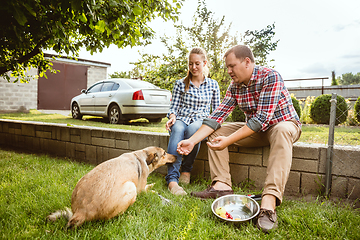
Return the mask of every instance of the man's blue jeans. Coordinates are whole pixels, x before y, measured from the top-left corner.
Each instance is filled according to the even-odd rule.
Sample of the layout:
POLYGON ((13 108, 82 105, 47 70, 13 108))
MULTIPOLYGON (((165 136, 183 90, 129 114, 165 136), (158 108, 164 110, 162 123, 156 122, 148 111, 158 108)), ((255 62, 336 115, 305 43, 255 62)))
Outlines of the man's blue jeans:
POLYGON ((202 120, 193 122, 189 125, 178 119, 171 128, 170 135, 167 152, 176 156, 177 158, 176 162, 167 165, 168 167, 168 172, 165 178, 168 184, 171 182, 178 182, 180 175, 180 166, 182 172, 191 172, 193 165, 195 159, 198 153, 200 147, 200 143, 196 144, 193 149, 191 153, 183 156, 177 153, 177 144, 182 140, 190 138, 202 125, 202 120))

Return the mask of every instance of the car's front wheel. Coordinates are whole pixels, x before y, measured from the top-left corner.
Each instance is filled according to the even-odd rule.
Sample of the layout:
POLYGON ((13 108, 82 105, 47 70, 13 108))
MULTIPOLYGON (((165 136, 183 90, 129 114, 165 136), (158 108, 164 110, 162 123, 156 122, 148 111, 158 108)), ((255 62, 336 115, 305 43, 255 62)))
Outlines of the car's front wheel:
POLYGON ((112 124, 117 124, 121 123, 122 119, 122 116, 120 108, 116 105, 112 105, 111 107, 108 115, 109 121, 112 124))
POLYGON ((72 108, 72 117, 75 119, 82 119, 82 115, 83 116, 80 112, 80 109, 77 103, 73 103, 72 108))

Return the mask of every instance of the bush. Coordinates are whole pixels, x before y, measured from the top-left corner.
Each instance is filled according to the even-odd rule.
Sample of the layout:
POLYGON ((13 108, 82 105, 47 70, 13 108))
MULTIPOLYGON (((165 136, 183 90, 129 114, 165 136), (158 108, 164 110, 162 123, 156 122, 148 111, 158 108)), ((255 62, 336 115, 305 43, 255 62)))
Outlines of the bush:
POLYGON ((354 108, 355 112, 354 113, 356 119, 359 124, 360 122, 360 95, 355 103, 354 108))
POLYGON ((314 102, 315 98, 314 96, 308 96, 303 103, 302 109, 302 113, 300 119, 301 122, 305 124, 312 124, 315 122, 311 119, 310 115, 310 112, 311 104, 314 102))
POLYGON ((297 112, 299 119, 301 118, 301 108, 299 102, 295 97, 291 96, 292 102, 296 112, 297 112))
POLYGON ((231 120, 234 122, 244 122, 246 121, 246 117, 244 113, 238 106, 238 104, 233 111, 231 116, 231 120))
MULTIPOLYGON (((322 124, 329 124, 330 119, 330 115, 331 103, 330 101, 332 96, 331 94, 324 94, 317 97, 312 104, 310 110, 310 114, 311 120, 312 118, 315 123, 322 124)), ((348 107, 346 102, 344 98, 343 97, 338 95, 337 98, 336 115, 336 119, 335 124, 337 125, 342 123, 346 121, 348 114, 348 107)))

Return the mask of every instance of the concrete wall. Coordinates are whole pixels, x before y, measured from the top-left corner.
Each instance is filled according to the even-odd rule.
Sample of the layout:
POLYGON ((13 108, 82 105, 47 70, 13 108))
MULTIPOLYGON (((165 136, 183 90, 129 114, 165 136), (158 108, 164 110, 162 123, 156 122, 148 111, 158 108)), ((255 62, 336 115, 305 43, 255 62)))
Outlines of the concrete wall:
MULTIPOLYGON (((40 152, 61 157, 65 157, 95 165, 126 152, 137 150, 150 146, 158 146, 166 149, 169 136, 164 133, 140 132, 127 130, 72 126, 67 126, 63 124, 51 124, 0 119, 0 146, 8 146, 35 152, 40 152)), ((322 145, 313 145, 296 143, 293 150, 293 161, 285 195, 306 195, 311 194, 316 195, 320 192, 324 192, 325 176, 326 148, 322 145)), ((360 148, 343 148, 335 147, 334 151, 332 183, 332 196, 337 197, 355 199, 360 197, 360 148)), ((249 148, 241 148, 233 145, 229 147, 231 173, 235 184, 242 182, 253 183, 256 189, 262 189, 266 174, 266 168, 268 163, 269 147, 249 148)), ((206 144, 203 142, 191 174, 198 174, 204 177, 209 177, 209 168, 206 144)), ((166 167, 161 167, 158 172, 166 174, 166 167)))

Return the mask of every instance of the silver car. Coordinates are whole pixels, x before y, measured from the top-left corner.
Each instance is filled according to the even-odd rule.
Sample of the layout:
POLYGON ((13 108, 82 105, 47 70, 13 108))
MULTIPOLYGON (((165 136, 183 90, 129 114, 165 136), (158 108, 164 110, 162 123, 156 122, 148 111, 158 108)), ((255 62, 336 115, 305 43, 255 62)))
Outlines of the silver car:
POLYGON ((150 83, 145 81, 129 79, 114 78, 98 81, 86 90, 85 89, 81 90, 81 94, 72 98, 70 107, 72 112, 72 117, 76 119, 81 119, 83 115, 87 115, 100 116, 108 118, 110 123, 117 124, 134 119, 145 118, 152 122, 160 122, 165 117, 169 110, 171 99, 171 92, 168 90, 162 89, 150 83))

